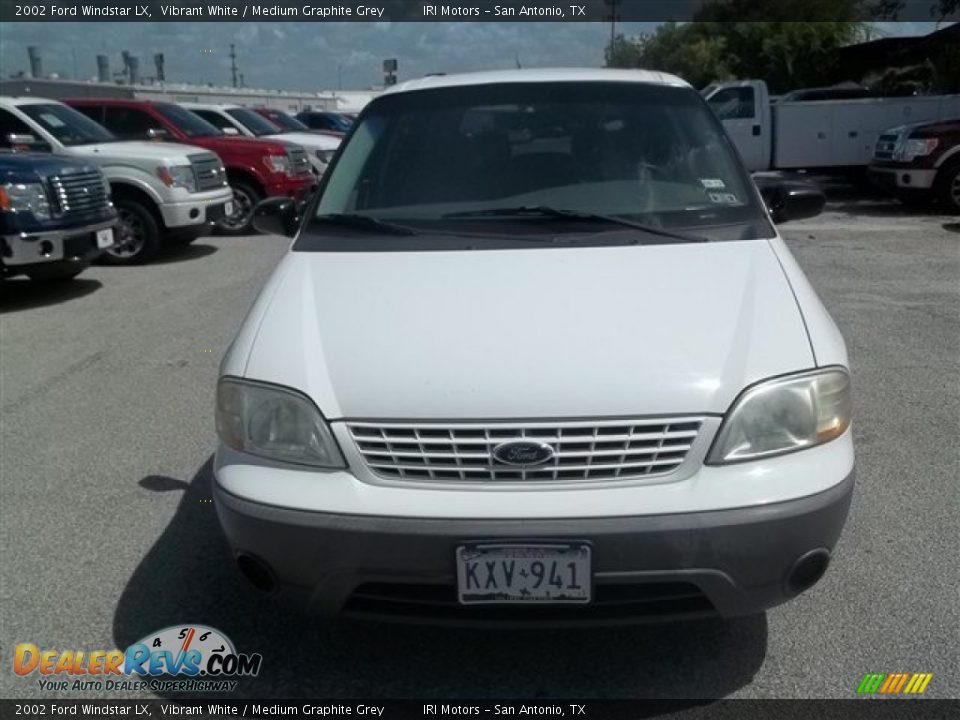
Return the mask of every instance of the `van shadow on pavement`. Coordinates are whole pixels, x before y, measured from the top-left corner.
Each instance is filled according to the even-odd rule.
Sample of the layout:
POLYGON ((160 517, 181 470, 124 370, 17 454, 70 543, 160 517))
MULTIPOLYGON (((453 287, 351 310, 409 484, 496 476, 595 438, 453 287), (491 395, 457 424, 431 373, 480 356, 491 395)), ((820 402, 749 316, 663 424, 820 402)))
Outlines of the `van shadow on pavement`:
POLYGON ((235 570, 211 502, 212 456, 189 482, 153 475, 141 480, 140 487, 159 492, 184 492, 176 514, 130 578, 116 605, 113 630, 116 647, 124 648, 153 632, 172 625, 191 623, 211 625, 232 639, 239 652, 261 652, 264 662, 259 677, 240 680, 236 696, 261 698, 416 698, 673 698, 712 699, 724 697, 749 683, 763 663, 767 645, 767 616, 759 615, 728 621, 714 620, 656 625, 566 630, 472 630, 327 620, 284 606, 252 589, 235 570))

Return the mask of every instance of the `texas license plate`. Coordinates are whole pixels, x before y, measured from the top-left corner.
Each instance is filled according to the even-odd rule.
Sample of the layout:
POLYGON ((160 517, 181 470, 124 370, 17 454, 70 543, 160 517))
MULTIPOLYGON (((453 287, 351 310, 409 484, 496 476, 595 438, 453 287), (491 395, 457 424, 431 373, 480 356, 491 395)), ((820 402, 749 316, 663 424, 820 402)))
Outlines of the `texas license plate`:
POLYGON ((98 248, 101 249, 109 247, 113 244, 113 232, 112 228, 109 228, 96 231, 96 243, 98 248))
POLYGON ((574 603, 588 603, 591 599, 591 547, 583 543, 541 544, 477 544, 458 546, 456 553, 459 603, 463 604, 574 603))

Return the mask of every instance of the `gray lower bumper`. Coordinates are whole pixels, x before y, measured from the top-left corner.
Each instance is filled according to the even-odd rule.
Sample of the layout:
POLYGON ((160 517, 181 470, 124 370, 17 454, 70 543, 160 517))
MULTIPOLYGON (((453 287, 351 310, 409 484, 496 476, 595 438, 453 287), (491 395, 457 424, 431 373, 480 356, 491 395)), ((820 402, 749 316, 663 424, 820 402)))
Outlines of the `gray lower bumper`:
POLYGON ((787 502, 749 508, 675 515, 608 518, 540 520, 457 520, 328 515, 254 504, 227 493, 215 485, 215 501, 220 521, 237 557, 268 571, 271 589, 328 614, 345 613, 421 621, 469 622, 488 620, 622 621, 713 615, 730 616, 758 612, 787 600, 800 591, 790 583, 798 560, 813 553, 827 560, 844 526, 855 482, 852 475, 824 493, 787 502), (496 607, 466 608, 456 605, 455 547, 463 542, 574 540, 592 544, 595 607, 564 608, 560 613, 542 605, 499 615, 496 607))
POLYGON ((84 226, 54 231, 29 234, 25 233, 3 236, 3 264, 9 266, 32 265, 69 259, 74 256, 92 256, 98 254, 99 250, 93 240, 79 255, 70 248, 68 241, 85 236, 92 236, 95 232, 116 226, 116 219, 84 226))

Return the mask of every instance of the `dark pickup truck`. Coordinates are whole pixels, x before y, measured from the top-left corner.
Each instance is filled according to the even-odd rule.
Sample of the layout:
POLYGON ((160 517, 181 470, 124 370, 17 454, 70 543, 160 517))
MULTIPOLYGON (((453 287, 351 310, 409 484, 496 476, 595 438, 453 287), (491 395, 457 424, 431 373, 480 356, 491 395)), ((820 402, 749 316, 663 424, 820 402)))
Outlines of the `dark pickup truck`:
POLYGON ((0 269, 4 278, 23 274, 34 280, 66 280, 74 277, 87 267, 94 258, 113 244, 117 214, 110 199, 109 186, 100 169, 47 154, 20 154, 0 152, 0 269))
POLYGON ((869 177, 874 184, 889 191, 905 203, 913 204, 937 201, 944 211, 960 214, 960 118, 907 125, 891 129, 881 134, 876 145, 875 155, 868 169, 869 177))

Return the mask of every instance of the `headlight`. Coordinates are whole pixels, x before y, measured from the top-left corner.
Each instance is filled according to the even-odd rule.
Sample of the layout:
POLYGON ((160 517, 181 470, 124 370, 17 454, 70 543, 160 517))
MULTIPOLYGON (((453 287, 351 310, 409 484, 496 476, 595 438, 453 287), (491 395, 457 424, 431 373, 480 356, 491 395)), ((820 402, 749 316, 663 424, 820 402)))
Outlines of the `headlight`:
POLYGON ((336 152, 336 149, 329 149, 325 150, 316 150, 316 157, 322 162, 328 164, 332 159, 336 152))
POLYGON ((218 383, 217 396, 216 420, 218 435, 224 443, 235 450, 275 460, 327 468, 343 468, 345 463, 329 427, 314 404, 306 397, 292 390, 276 386, 233 379, 223 379, 218 383))
POLYGON ((50 219, 50 205, 49 200, 42 184, 38 183, 7 183, 0 186, 0 207, 6 211, 32 213, 37 219, 50 219))
POLYGON ((191 165, 183 165, 179 166, 158 167, 156 172, 159 178, 169 187, 181 187, 185 189, 189 192, 196 192, 196 178, 193 169, 191 165))
POLYGON ((751 388, 741 395, 727 414, 707 459, 707 464, 723 464, 777 455, 821 444, 840 436, 849 426, 851 419, 850 379, 847 372, 839 367, 766 381, 751 388))
POLYGON ((894 159, 909 162, 916 157, 929 155, 938 146, 939 142, 937 138, 929 138, 927 139, 909 139, 903 142, 894 154, 894 159))
POLYGON ((292 166, 289 157, 285 155, 267 155, 264 159, 265 163, 270 170, 276 173, 291 174, 291 170, 292 166))

